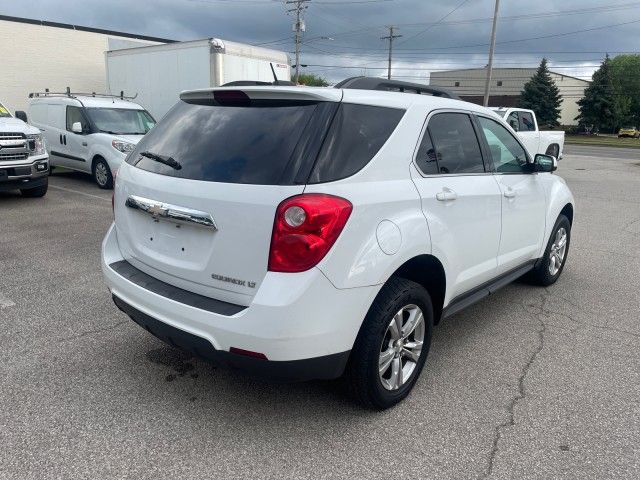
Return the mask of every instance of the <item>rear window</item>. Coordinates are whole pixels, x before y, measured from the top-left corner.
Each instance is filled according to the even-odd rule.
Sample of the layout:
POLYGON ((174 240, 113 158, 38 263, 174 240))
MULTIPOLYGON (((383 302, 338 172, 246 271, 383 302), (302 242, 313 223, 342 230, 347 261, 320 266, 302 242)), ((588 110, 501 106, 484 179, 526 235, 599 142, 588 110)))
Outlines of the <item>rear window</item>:
POLYGON ((150 172, 183 178, 213 182, 276 185, 329 182, 353 175, 369 162, 389 137, 402 117, 404 110, 360 105, 323 102, 259 101, 252 100, 250 106, 237 104, 202 104, 181 102, 172 109, 161 122, 142 139, 127 162, 150 172), (177 169, 143 155, 142 152, 173 158, 182 168, 177 169))
POLYGON ((189 104, 181 101, 143 138, 127 161, 142 169, 156 173, 195 180, 228 183, 259 184, 280 184, 285 170, 292 159, 296 147, 318 104, 288 104, 261 106, 220 106, 189 104), (140 155, 142 152, 171 157, 181 164, 181 169, 176 169, 140 155))

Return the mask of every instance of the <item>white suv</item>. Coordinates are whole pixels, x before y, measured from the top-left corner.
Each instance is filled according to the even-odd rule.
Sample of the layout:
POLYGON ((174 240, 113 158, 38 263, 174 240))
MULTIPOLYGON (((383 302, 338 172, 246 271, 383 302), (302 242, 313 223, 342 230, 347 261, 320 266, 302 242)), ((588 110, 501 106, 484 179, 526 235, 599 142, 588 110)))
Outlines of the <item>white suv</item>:
POLYGON ((114 222, 102 244, 102 269, 116 305, 141 326, 168 343, 214 361, 267 376, 300 380, 346 377, 355 397, 365 405, 385 409, 408 395, 426 361, 434 324, 525 274, 543 286, 556 282, 566 262, 574 209, 572 195, 563 180, 553 173, 557 160, 544 154, 532 159, 504 121, 486 108, 445 97, 444 92, 415 85, 412 90, 433 95, 381 91, 391 89, 411 91, 411 84, 364 78, 349 79, 334 88, 278 87, 230 87, 184 92, 181 100, 139 144, 120 169, 114 192, 114 222))
POLYGON ((94 94, 73 94, 69 90, 65 93, 30 93, 29 110, 29 117, 31 124, 39 128, 47 140, 51 167, 62 167, 91 174, 100 188, 107 189, 112 188, 114 175, 128 153, 132 152, 138 142, 155 124, 153 117, 141 106, 122 96, 94 94))

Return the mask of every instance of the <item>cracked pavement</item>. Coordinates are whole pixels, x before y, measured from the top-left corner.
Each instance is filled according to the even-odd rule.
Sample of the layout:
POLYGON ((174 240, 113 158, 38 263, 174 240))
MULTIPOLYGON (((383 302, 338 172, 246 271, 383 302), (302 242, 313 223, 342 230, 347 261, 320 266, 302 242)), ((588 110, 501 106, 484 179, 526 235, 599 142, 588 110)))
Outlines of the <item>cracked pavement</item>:
POLYGON ((543 290, 518 282, 446 321, 435 329, 432 349, 425 370, 411 396, 396 408, 380 413, 359 410, 347 400, 335 381, 287 385, 265 383, 220 369, 168 347, 135 325, 114 307, 99 271, 99 245, 111 219, 110 193, 101 191, 81 174, 61 173, 52 176, 50 191, 44 199, 23 199, 13 194, 0 194, 0 444, 0 479, 97 478, 355 478, 415 478, 462 479, 563 478, 634 479, 640 477, 640 168, 640 150, 568 148, 558 173, 567 180, 577 199, 577 210, 568 263, 558 284, 543 290))

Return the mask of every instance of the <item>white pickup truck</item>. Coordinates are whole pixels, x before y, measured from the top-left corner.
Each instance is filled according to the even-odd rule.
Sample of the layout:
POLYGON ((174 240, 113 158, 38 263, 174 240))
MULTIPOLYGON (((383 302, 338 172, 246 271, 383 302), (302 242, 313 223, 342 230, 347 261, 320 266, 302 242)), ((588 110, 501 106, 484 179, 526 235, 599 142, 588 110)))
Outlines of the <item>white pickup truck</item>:
POLYGON ((25 123, 26 116, 25 112, 16 112, 17 118, 13 117, 7 108, 0 103, 0 191, 20 190, 24 197, 41 197, 46 194, 48 186, 49 165, 48 158, 43 137, 39 129, 25 123))
POLYGON ((537 119, 534 111, 525 109, 500 107, 491 109, 497 114, 506 121, 517 134, 533 158, 537 154, 552 155, 558 159, 562 159, 565 135, 564 131, 540 131, 538 127, 537 119))

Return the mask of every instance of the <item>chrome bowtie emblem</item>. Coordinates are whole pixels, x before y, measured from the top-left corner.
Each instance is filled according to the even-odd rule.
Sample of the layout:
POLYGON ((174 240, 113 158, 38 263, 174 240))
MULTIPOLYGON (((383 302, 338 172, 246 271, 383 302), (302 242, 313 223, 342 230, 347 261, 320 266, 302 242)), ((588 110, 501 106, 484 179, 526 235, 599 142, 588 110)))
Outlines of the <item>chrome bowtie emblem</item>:
POLYGON ((147 211, 151 214, 154 219, 160 217, 166 217, 168 213, 168 209, 164 207, 160 204, 153 204, 155 205, 150 206, 147 211))

